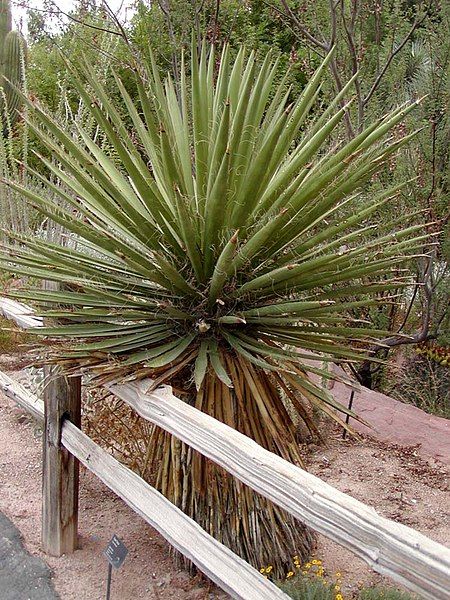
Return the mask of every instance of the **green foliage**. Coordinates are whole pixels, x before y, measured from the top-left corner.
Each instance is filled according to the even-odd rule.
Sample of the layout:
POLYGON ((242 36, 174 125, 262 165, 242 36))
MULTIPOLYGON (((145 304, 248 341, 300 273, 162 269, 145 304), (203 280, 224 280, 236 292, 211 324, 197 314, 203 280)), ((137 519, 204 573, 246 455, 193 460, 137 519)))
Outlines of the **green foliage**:
POLYGON ((386 392, 403 402, 415 405, 426 412, 450 419, 450 366, 450 350, 447 348, 442 350, 442 357, 438 355, 439 360, 426 355, 413 355, 407 354, 395 380, 395 385, 386 384, 386 392))
POLYGON ((4 319, 0 317, 0 353, 9 353, 13 351, 16 345, 13 332, 10 331, 11 327, 11 323, 4 319))
MULTIPOLYGON (((33 302, 50 317, 67 319, 68 327, 50 330, 51 357, 72 371, 84 366, 100 379, 152 376, 156 385, 171 381, 186 400, 291 461, 301 462, 295 435, 298 419, 303 418, 314 433, 312 415, 319 405, 327 413, 335 403, 328 393, 310 382, 308 373, 331 377, 322 360, 351 361, 396 323, 390 295, 399 295, 414 279, 401 269, 408 256, 426 252, 421 231, 422 216, 397 217, 425 207, 430 219, 443 223, 448 201, 448 127, 441 111, 447 104, 444 79, 448 51, 445 10, 434 4, 409 41, 396 54, 362 112, 357 99, 346 108, 353 126, 353 136, 343 124, 341 102, 358 90, 354 81, 336 102, 337 77, 345 83, 355 70, 346 28, 352 6, 360 11, 354 22, 360 95, 367 94, 389 57, 422 13, 422 5, 393 0, 373 6, 362 2, 332 4, 338 9, 334 59, 322 70, 320 86, 304 89, 325 52, 311 43, 281 11, 281 3, 229 0, 199 2, 139 3, 134 20, 125 27, 129 42, 151 67, 141 68, 119 37, 72 21, 56 33, 45 30, 45 21, 36 17, 31 23, 29 86, 33 96, 31 146, 45 161, 33 158, 27 176, 14 170, 17 139, 5 140, 6 177, 15 181, 3 196, 14 231, 38 230, 38 238, 16 236, 4 248, 2 266, 31 277, 60 280, 66 289, 57 296, 37 291, 15 294, 33 302), (219 60, 208 62, 200 47, 204 37, 220 51, 228 42, 228 73, 234 68, 233 84, 227 78, 221 93, 217 84, 219 60), (276 50, 264 66, 272 81, 259 107, 255 82, 261 66, 241 53, 242 43, 263 59, 268 48, 276 50), (411 101, 432 92, 405 124, 391 122, 385 113, 399 101, 411 101), (16 226, 14 210, 24 195, 41 213, 41 220, 16 226), (368 123, 380 119, 393 147, 367 132, 368 123), (87 67, 69 70, 56 47, 71 61, 85 55, 87 67), (416 240, 411 247, 406 237, 386 237, 407 224, 416 240), (423 127, 399 156, 394 153, 405 135, 423 127), (191 51, 192 30, 201 59, 200 68, 191 51), (304 362, 303 347, 316 355, 317 363, 304 362), (315 89, 314 102, 299 109, 299 103, 315 89), (310 141, 320 129, 325 135, 315 149, 310 141), (61 229, 67 229, 64 246, 55 242, 61 229), (419 175, 419 185, 399 185, 419 175), (173 79, 163 83, 158 75, 169 72, 173 79)), ((274 544, 279 548, 280 565, 296 553, 306 556, 311 538, 301 525, 215 468, 157 429, 149 442, 148 464, 155 465, 155 486, 203 526, 255 565, 267 564, 274 544), (223 506, 224 521, 210 516, 212 504, 223 506)), ((288 1, 306 29, 319 39, 331 39, 330 4, 325 0, 312 3, 288 1)), ((96 28, 117 29, 94 0, 79 2, 72 16, 96 28)), ((417 326, 422 304, 418 295, 405 331, 417 326)), ((432 292, 440 307, 446 302, 445 275, 432 292)), ((448 253, 438 245, 436 269, 445 272, 448 253)), ((433 303, 441 341, 445 322, 433 303)), ((421 261, 413 256, 408 264, 413 269, 421 261)))
POLYGON ((24 76, 24 63, 25 43, 20 33, 11 29, 11 13, 10 0, 0 0, 0 84, 2 89, 0 99, 0 112, 4 135, 11 131, 18 118, 18 111, 21 105, 20 94, 16 91, 15 86, 21 87, 24 76))
POLYGON ((319 579, 313 579, 301 576, 297 576, 282 582, 277 582, 278 587, 293 600, 335 600, 336 596, 336 593, 333 585, 319 579))
MULTIPOLYGON (((27 76, 23 81, 24 94, 30 89, 30 98, 35 99, 37 95, 57 122, 63 125, 75 139, 79 137, 78 126, 82 125, 90 134, 94 132, 96 126, 90 113, 84 107, 84 103, 74 91, 70 75, 65 62, 67 56, 81 54, 83 49, 93 60, 93 67, 99 80, 103 82, 107 79, 111 53, 115 51, 118 38, 106 32, 98 35, 94 49, 91 31, 78 24, 79 31, 64 32, 53 40, 45 30, 41 19, 36 19, 32 31, 32 40, 27 67, 27 76)), ((36 194, 44 193, 41 177, 50 173, 38 157, 42 156, 52 161, 52 153, 41 143, 40 134, 30 131, 27 122, 27 110, 26 105, 23 111, 25 118, 12 130, 8 130, 8 135, 0 140, 0 167, 2 178, 26 185, 36 194)), ((58 224, 50 223, 46 217, 37 213, 33 206, 25 201, 21 193, 0 184, 0 228, 18 233, 30 233, 40 238, 45 238, 54 241, 62 235, 62 227, 58 224)), ((99 143, 109 150, 106 140, 100 132, 99 143)), ((64 183, 54 180, 55 189, 64 188, 64 183)), ((55 191, 46 189, 46 196, 55 198, 55 191)), ((94 15, 90 20, 100 25, 100 17, 94 15)), ((5 240, 5 234, 0 231, 0 239, 5 240)), ((64 205, 59 196, 57 202, 64 205)))
MULTIPOLYGON (((197 367, 199 389, 209 363, 223 383, 231 385, 219 359, 224 348, 269 371, 299 362, 298 353, 284 348, 284 344, 320 353, 324 352, 342 360, 359 358, 357 349, 349 349, 343 338, 350 332, 355 340, 367 340, 368 330, 356 327, 349 329, 345 312, 362 302, 345 300, 351 290, 366 294, 372 290, 364 279, 381 275, 404 262, 409 251, 423 245, 423 237, 416 227, 360 245, 353 228, 399 191, 397 186, 375 196, 370 203, 358 208, 352 196, 404 142, 379 145, 383 135, 410 113, 410 105, 396 110, 336 151, 327 151, 327 140, 345 113, 331 105, 292 150, 292 146, 318 94, 325 62, 294 105, 288 105, 284 86, 280 84, 269 101, 277 63, 269 54, 261 66, 242 49, 232 67, 225 47, 216 83, 212 79, 217 58, 203 49, 199 62, 193 54, 191 95, 184 77, 178 95, 170 78, 163 84, 154 65, 146 75, 152 93, 138 76, 137 81, 144 121, 118 78, 117 83, 147 160, 142 158, 121 117, 88 63, 75 76, 79 93, 107 137, 118 163, 81 128, 79 143, 69 138, 56 122, 35 104, 29 104, 36 121, 31 127, 64 168, 43 160, 47 168, 77 195, 63 198, 85 217, 85 223, 11 181, 11 188, 22 192, 36 206, 101 252, 94 261, 87 248, 61 252, 57 248, 25 238, 20 241, 28 248, 12 258, 16 272, 77 284, 78 290, 63 303, 73 307, 68 315, 75 323, 85 311, 77 309, 84 288, 96 309, 92 324, 42 332, 77 338, 101 335, 104 327, 94 323, 108 316, 99 309, 105 302, 92 299, 97 293, 109 295, 109 306, 121 306, 138 320, 127 332, 128 351, 112 339, 124 329, 120 309, 104 343, 73 344, 59 358, 92 364, 92 351, 110 350, 95 362, 107 373, 110 352, 125 371, 168 366, 203 348, 197 367), (48 259, 53 263, 50 273, 46 267, 48 259), (99 226, 106 237, 98 237, 99 226), (99 101, 88 103, 94 94, 99 101), (346 252, 339 250, 346 240, 346 252), (38 129, 40 123, 49 134, 38 129)), ((331 402, 325 392, 312 391, 315 398, 331 402)), ((372 300, 364 299, 361 304, 371 306, 372 300)), ((52 301, 61 303, 57 292, 52 301)))
MULTIPOLYGON (((1 131, 0 140, 0 178, 11 178, 23 182, 24 169, 22 164, 26 164, 28 155, 28 133, 26 125, 18 123, 19 111, 22 105, 20 94, 16 88, 26 89, 25 68, 25 42, 19 33, 11 29, 11 10, 9 0, 0 0, 0 115, 1 131)), ((27 212, 18 194, 8 189, 0 182, 0 228, 12 228, 18 232, 28 232, 28 225, 27 212)), ((4 239, 4 235, 0 230, 0 240, 4 239)))
MULTIPOLYGON (((353 138, 369 120, 377 118, 396 102, 427 96, 406 125, 399 126, 392 134, 401 137, 406 132, 422 129, 408 147, 407 151, 392 159, 375 177, 380 190, 401 181, 417 177, 417 185, 412 185, 393 202, 382 207, 379 217, 382 224, 394 218, 398 214, 422 210, 427 221, 435 223, 427 228, 430 233, 442 232, 436 239, 434 261, 439 270, 449 270, 448 172, 449 147, 448 92, 450 11, 447 3, 405 2, 394 0, 374 5, 360 1, 332 5, 326 0, 310 3, 289 0, 285 3, 275 2, 222 0, 216 13, 216 2, 192 3, 177 2, 166 4, 167 10, 162 12, 160 3, 152 3, 149 8, 142 5, 130 27, 131 39, 144 54, 150 43, 162 72, 173 71, 177 64, 176 56, 183 47, 188 52, 190 33, 193 28, 198 39, 205 35, 220 47, 225 40, 229 41, 232 55, 241 43, 257 50, 276 48, 280 53, 280 71, 291 65, 289 80, 293 87, 293 98, 300 91, 320 56, 333 42, 337 52, 324 79, 320 94, 326 103, 346 80, 359 70, 354 86, 355 102, 349 108, 346 135, 353 138)), ((431 280, 431 300, 424 298, 424 283, 418 260, 413 259, 410 266, 421 286, 407 320, 402 329, 403 334, 425 331, 428 336, 445 337, 445 323, 450 316, 443 317, 442 298, 448 298, 448 288, 444 296, 431 280)), ((365 314, 365 318, 378 317, 371 327, 380 329, 379 321, 393 333, 402 307, 410 297, 410 289, 397 289, 398 311, 389 303, 365 314)), ((411 215, 410 224, 419 222, 424 217, 411 215)))
MULTIPOLYGON (((347 597, 337 591, 334 585, 330 584, 323 580, 300 576, 296 576, 283 582, 277 582, 278 587, 293 600, 334 600, 347 597)), ((371 588, 364 588, 357 596, 358 600, 416 600, 417 596, 391 588, 381 587, 375 587, 371 588)))
POLYGON ((406 592, 402 592, 392 588, 375 587, 373 588, 369 588, 362 590, 359 596, 360 600, 415 600, 417 597, 406 592))
POLYGON ((28 343, 33 339, 31 336, 17 328, 11 321, 0 317, 0 354, 15 354, 21 352, 21 345, 28 343))
POLYGON ((63 93, 69 102, 72 110, 76 111, 79 100, 79 95, 74 89, 67 67, 66 62, 83 55, 96 68, 104 69, 105 62, 120 65, 120 50, 119 38, 101 29, 107 29, 109 25, 105 18, 104 11, 98 8, 89 10, 82 7, 71 11, 71 16, 78 21, 69 21, 65 27, 50 33, 45 31, 45 25, 38 20, 33 31, 29 54, 28 77, 28 86, 31 92, 35 96, 52 112, 57 112, 60 108, 61 96, 63 93))
POLYGON ((263 55, 270 50, 276 52, 279 56, 278 78, 282 77, 290 65, 288 78, 294 98, 301 91, 311 73, 320 63, 320 57, 312 56, 302 48, 298 48, 294 51, 295 37, 290 29, 285 27, 278 13, 261 0, 246 2, 238 0, 222 0, 217 11, 217 2, 209 0, 201 3, 176 0, 165 5, 167 10, 162 11, 160 3, 138 3, 137 11, 129 26, 129 36, 141 56, 148 58, 149 52, 153 52, 161 73, 165 75, 169 71, 176 80, 179 66, 178 59, 182 51, 190 59, 191 39, 194 34, 199 49, 202 39, 206 39, 220 50, 226 42, 230 47, 230 54, 234 58, 242 45, 263 55), (302 62, 308 57, 308 69, 302 62))

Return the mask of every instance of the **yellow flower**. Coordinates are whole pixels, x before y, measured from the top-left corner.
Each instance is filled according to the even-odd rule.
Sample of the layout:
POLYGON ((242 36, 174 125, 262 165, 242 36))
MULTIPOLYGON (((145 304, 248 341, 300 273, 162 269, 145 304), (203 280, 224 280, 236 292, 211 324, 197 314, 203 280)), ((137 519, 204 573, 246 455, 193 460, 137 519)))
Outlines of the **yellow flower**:
POLYGON ((307 575, 307 571, 303 570, 302 573, 302 575, 307 575))
POLYGON ((335 575, 336 578, 340 578, 341 577, 341 573, 340 572, 336 572, 335 575))
POLYGON ((260 569, 260 573, 265 573, 265 568, 264 567, 260 569))
POLYGON ((342 588, 338 585, 335 585, 334 588, 335 591, 339 592, 341 589, 342 588))
POLYGON ((290 571, 287 573, 286 579, 292 577, 294 574, 294 572, 290 571))
POLYGON ((335 600, 344 600, 343 596, 341 595, 343 594, 338 593, 335 598, 335 600))
POLYGON ((314 559, 310 562, 314 565, 318 565, 319 563, 319 561, 315 559, 314 559))
POLYGON ((299 559, 298 555, 294 556, 293 559, 294 561, 298 561, 299 559))
POLYGON ((271 573, 271 572, 273 569, 272 565, 269 565, 265 570, 266 573, 271 573))
POLYGON ((312 565, 309 561, 307 564, 306 562, 305 568, 307 569, 311 568, 312 565))

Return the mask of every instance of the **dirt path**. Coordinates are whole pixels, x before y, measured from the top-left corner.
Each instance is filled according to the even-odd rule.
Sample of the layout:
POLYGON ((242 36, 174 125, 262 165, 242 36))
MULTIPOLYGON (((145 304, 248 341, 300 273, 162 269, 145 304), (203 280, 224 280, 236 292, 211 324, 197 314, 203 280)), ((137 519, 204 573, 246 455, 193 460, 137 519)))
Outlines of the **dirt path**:
MULTIPOLYGON (((160 536, 89 472, 82 470, 80 496, 80 549, 72 555, 59 558, 44 557, 39 549, 41 498, 41 440, 39 428, 8 399, 0 394, 0 509, 22 532, 27 550, 33 555, 43 558, 53 571, 53 583, 62 600, 102 600, 105 596, 107 566, 103 551, 113 533, 117 534, 129 548, 129 554, 121 570, 113 574, 112 599, 129 600, 149 598, 159 600, 210 600, 227 597, 198 579, 193 579, 175 567, 169 553, 169 546, 160 536)), ((430 464, 418 453, 423 446, 399 446, 364 437, 360 440, 342 441, 341 431, 335 429, 330 433, 328 447, 311 447, 307 461, 310 471, 337 488, 376 508, 382 515, 411 526, 441 543, 450 544, 450 525, 448 483, 448 472, 444 463, 434 459, 430 464)), ((319 535, 317 554, 330 574, 339 571, 342 575, 345 598, 350 598, 360 586, 380 582, 382 578, 347 551, 319 535)))
MULTIPOLYGON (((149 598, 160 600, 214 600, 222 595, 214 590, 209 591, 209 585, 189 576, 175 567, 169 553, 169 546, 162 537, 149 526, 94 476, 83 468, 80 472, 80 518, 79 527, 81 548, 72 555, 54 558, 43 555, 40 550, 41 496, 41 440, 39 428, 8 399, 0 393, 0 509, 21 531, 27 549, 32 555, 43 558, 52 570, 54 587, 62 600, 105 600, 107 564, 102 552, 115 532, 130 550, 122 568, 113 574, 111 599, 130 600, 149 598)), ((18 596, 15 600, 26 600, 26 596, 18 596)))
POLYGON ((53 589, 50 570, 43 560, 35 556, 30 555, 24 548, 20 531, 0 511, 0 587, 2 600, 17 600, 23 598, 29 600, 60 600, 53 589))
MULTIPOLYGON (((403 446, 386 443, 364 436, 359 440, 342 440, 342 432, 335 428, 327 448, 317 448, 310 456, 307 464, 310 471, 334 487, 373 507, 383 516, 411 527, 446 546, 450 545, 450 529, 449 472, 445 465, 436 461, 431 464, 423 459, 419 453, 420 446, 403 446)), ((392 581, 384 579, 351 553, 323 536, 319 536, 317 553, 331 574, 338 571, 342 574, 344 592, 349 596, 361 587, 376 584, 393 585, 392 581)))

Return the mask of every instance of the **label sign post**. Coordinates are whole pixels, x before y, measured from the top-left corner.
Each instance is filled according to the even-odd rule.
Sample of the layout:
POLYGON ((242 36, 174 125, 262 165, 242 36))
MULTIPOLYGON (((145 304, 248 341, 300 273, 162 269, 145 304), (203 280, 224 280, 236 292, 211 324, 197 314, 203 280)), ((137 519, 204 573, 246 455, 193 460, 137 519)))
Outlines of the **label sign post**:
POLYGON ((112 572, 112 568, 118 569, 123 563, 126 557, 128 550, 122 541, 114 534, 107 547, 104 553, 109 563, 108 568, 107 589, 106 600, 110 600, 110 596, 112 572))

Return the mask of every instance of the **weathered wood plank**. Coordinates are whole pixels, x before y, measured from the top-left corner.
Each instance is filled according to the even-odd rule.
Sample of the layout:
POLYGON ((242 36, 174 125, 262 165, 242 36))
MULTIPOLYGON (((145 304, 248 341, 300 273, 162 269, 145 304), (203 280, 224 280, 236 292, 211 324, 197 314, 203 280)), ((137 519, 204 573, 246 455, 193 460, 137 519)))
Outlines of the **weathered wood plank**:
POLYGON ((0 388, 6 396, 10 398, 40 422, 43 423, 44 419, 44 402, 18 382, 14 380, 4 373, 0 371, 0 388))
MULTIPOLYGON (((34 417, 42 422, 44 421, 44 402, 39 399, 19 383, 13 380, 5 374, 0 371, 0 387, 8 397, 12 398, 16 402, 23 408, 32 414, 34 417)), ((153 499, 153 494, 148 495, 148 489, 162 499, 162 502, 167 505, 169 513, 173 507, 177 519, 187 519, 193 524, 195 529, 199 529, 203 534, 200 536, 196 530, 195 534, 203 541, 204 535, 209 536, 197 525, 182 513, 180 518, 179 513, 181 512, 155 490, 142 481, 143 485, 139 485, 138 488, 147 498, 144 503, 148 503, 151 507, 156 506, 156 516, 152 517, 148 515, 143 517, 164 535, 165 535, 161 528, 166 523, 167 519, 159 517, 163 514, 159 508, 159 504, 155 505, 153 499), (161 522, 159 525, 153 520, 156 518, 161 518, 161 522)), ((85 449, 83 454, 75 454, 75 450, 66 439, 66 428, 71 429, 71 423, 67 423, 63 426, 62 439, 64 446, 69 443, 71 455, 73 453, 88 468, 92 470, 91 451, 85 449)), ((132 480, 130 483, 130 477, 127 477, 127 481, 125 493, 134 497, 135 486, 134 485, 135 480, 139 478, 131 472, 132 480)), ((111 473, 108 469, 109 476, 114 479, 116 473, 123 470, 127 471, 126 467, 117 466, 118 462, 114 461, 114 469, 111 473)), ((108 483, 105 479, 106 476, 98 476, 134 509, 134 505, 108 483)), ((233 569, 240 569, 242 561, 244 562, 245 568, 244 578, 247 578, 247 573, 249 565, 237 557, 238 564, 234 564, 233 569)), ((273 596, 264 589, 264 598, 286 598, 285 594, 281 596, 278 594, 273 596)), ((218 553, 222 552, 223 546, 211 538, 213 544, 217 544, 219 547, 218 553)), ((214 560, 224 560, 220 553, 214 557, 214 560)), ((187 550, 191 551, 190 543, 192 538, 187 539, 187 550)), ((87 436, 81 436, 76 433, 75 437, 83 441, 87 436)), ((235 580, 237 571, 233 571, 233 579, 235 580)), ((218 585, 225 586, 225 583, 217 581, 218 585)), ((253 586, 253 577, 249 581, 253 586)), ((254 596, 251 598, 261 598, 261 596, 254 596)), ((239 590, 241 590, 241 585, 238 581, 239 590)), ((231 552, 225 548, 226 553, 231 552)), ((200 561, 197 565, 201 568, 200 561)), ((211 568, 218 565, 212 564, 211 568)), ((183 550, 180 546, 178 549, 181 551, 183 550)), ((213 578, 213 576, 209 574, 209 578, 213 578)), ((271 588, 270 592, 274 592, 271 588)), ((267 584, 266 580, 263 581, 267 584)))
POLYGON ((42 548, 45 553, 55 556, 59 556, 75 551, 78 546, 78 499, 79 465, 78 460, 65 448, 61 444, 61 431, 63 420, 68 419, 77 426, 81 426, 81 377, 76 377, 68 379, 59 375, 55 376, 55 370, 46 369, 48 381, 44 389, 43 481, 42 520, 42 548))
POLYGON ((390 577, 430 600, 448 600, 450 596, 450 549, 403 525, 382 517, 372 508, 341 492, 312 475, 264 449, 247 437, 181 401, 172 394, 170 386, 164 386, 146 396, 149 382, 136 382, 124 385, 108 385, 109 390, 123 400, 144 418, 158 425, 220 465, 250 487, 276 503, 317 531, 336 541, 364 560, 375 570, 390 577))
POLYGON ((11 299, 4 298, 0 298, 0 312, 4 317, 14 321, 18 326, 25 329, 35 327, 43 326, 43 319, 39 317, 33 316, 33 309, 26 305, 11 299))
POLYGON ((65 421, 62 431, 62 442, 66 449, 74 455, 137 513, 156 529, 178 550, 194 563, 207 576, 235 599, 242 600, 280 600, 289 598, 251 566, 209 535, 194 521, 187 516, 150 485, 115 459, 70 422, 65 421))

